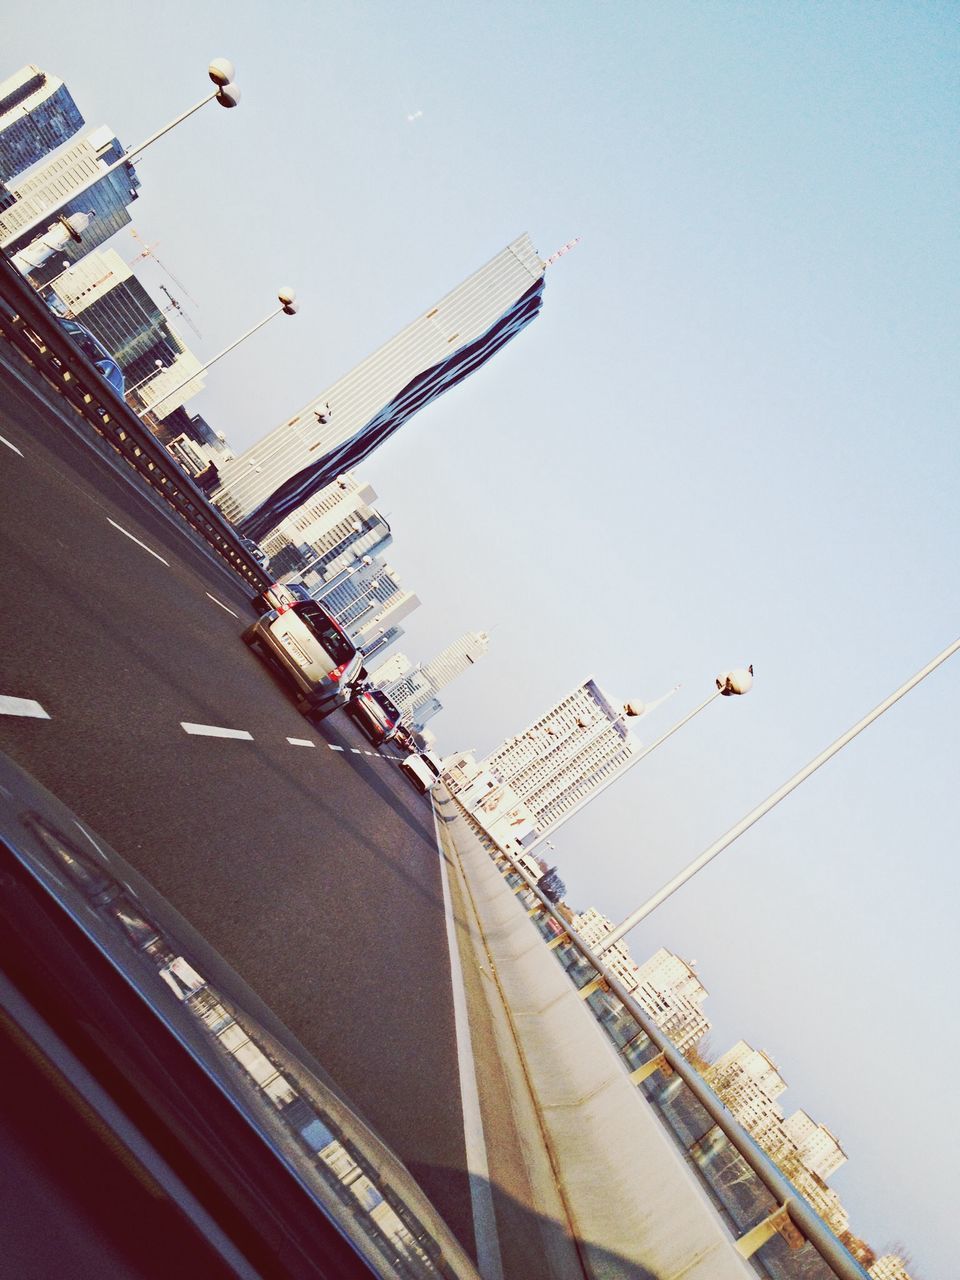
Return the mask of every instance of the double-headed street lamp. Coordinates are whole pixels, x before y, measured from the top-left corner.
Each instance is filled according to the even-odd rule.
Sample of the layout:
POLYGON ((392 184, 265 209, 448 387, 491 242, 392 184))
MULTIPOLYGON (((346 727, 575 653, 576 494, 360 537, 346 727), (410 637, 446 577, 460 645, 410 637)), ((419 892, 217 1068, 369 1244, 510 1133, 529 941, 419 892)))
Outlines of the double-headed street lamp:
POLYGON ((208 75, 216 88, 137 146, 128 150, 117 160, 101 169, 86 183, 70 191, 66 197, 49 206, 0 243, 0 248, 6 249, 25 235, 58 214, 64 204, 73 201, 97 184, 104 177, 134 160, 156 141, 208 103, 215 100, 224 108, 232 108, 240 102, 240 89, 234 81, 235 69, 230 59, 216 58, 208 65, 208 75))
POLYGON ((138 417, 142 418, 148 413, 154 412, 158 406, 170 398, 209 369, 213 365, 260 329, 277 315, 283 314, 294 315, 299 309, 299 305, 296 301, 296 296, 293 290, 285 287, 278 292, 279 306, 197 370, 191 373, 176 386, 150 405, 138 412, 138 417))

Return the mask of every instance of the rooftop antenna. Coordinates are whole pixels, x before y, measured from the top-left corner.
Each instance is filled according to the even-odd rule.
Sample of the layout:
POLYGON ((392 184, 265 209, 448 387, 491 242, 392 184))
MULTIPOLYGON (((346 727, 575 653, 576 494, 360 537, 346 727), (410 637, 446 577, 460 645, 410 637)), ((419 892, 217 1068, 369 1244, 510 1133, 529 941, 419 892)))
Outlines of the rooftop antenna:
POLYGON ((581 241, 581 237, 577 236, 557 250, 551 256, 544 260, 544 264, 545 268, 552 265, 569 252, 581 241))

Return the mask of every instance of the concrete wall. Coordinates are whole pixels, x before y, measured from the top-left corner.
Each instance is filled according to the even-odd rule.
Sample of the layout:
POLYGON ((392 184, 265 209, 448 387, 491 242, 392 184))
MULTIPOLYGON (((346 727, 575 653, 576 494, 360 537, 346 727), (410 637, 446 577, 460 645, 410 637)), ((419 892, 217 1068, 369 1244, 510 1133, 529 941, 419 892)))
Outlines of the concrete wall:
POLYGON ((488 1025, 509 1028, 510 1042, 497 1047, 518 1059, 540 1133, 526 1135, 532 1145, 544 1147, 534 1158, 542 1188, 544 1168, 549 1168, 555 1181, 543 1211, 555 1214, 560 1203, 577 1258, 558 1259, 552 1275, 582 1275, 594 1280, 753 1280, 757 1275, 736 1250, 730 1234, 693 1173, 628 1075, 625 1066, 477 837, 452 800, 441 792, 435 799, 442 842, 463 879, 493 981, 486 983, 487 998, 502 1005, 488 1025))

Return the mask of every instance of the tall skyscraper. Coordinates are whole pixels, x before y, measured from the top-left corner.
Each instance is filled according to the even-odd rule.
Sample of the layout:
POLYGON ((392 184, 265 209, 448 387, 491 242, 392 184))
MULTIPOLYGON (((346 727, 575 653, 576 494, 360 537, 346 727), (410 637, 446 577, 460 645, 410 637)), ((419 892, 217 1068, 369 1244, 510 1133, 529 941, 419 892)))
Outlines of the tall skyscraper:
POLYGON ((61 79, 30 64, 0 83, 0 183, 8 183, 64 143, 83 127, 84 120, 71 95, 61 79))
POLYGON ((325 485, 361 461, 397 431, 410 417, 477 369, 536 317, 542 305, 545 266, 525 234, 332 386, 226 467, 213 498, 244 535, 260 539, 325 485))
POLYGON ((433 659, 422 666, 423 673, 430 682, 436 693, 466 671, 485 655, 489 646, 489 635, 484 632, 472 632, 464 635, 443 650, 433 659))
POLYGON ((38 282, 49 281, 62 270, 61 261, 75 262, 100 245, 131 219, 126 207, 136 199, 140 181, 132 164, 124 163, 77 196, 71 194, 124 154, 121 144, 107 127, 100 127, 60 149, 56 154, 9 188, 17 199, 0 213, 0 242, 12 238, 7 251, 22 249, 41 234, 48 224, 56 223, 58 214, 88 213, 94 214, 79 243, 69 239, 59 251, 31 273, 38 282), (40 214, 45 215, 41 226, 21 232, 40 214))
POLYGON ((443 706, 436 697, 437 693, 478 661, 487 651, 489 638, 485 632, 466 633, 429 662, 409 669, 392 680, 388 672, 384 677, 378 670, 375 679, 409 721, 423 723, 428 715, 435 715, 443 706))
POLYGON ((628 732, 621 709, 599 687, 594 680, 590 678, 545 712, 522 733, 504 742, 482 764, 483 769, 508 788, 535 815, 537 839, 543 838, 618 778, 640 754, 641 744, 628 732))

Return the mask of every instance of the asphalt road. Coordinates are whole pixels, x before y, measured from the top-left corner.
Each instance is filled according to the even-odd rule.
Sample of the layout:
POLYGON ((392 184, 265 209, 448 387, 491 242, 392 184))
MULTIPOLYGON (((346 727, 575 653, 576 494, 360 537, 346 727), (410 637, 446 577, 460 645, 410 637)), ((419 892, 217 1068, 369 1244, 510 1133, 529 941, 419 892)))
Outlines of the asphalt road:
POLYGON ((0 747, 108 840, 203 934, 322 1064, 368 1122, 402 1158, 469 1250, 473 1248, 447 946, 438 860, 430 809, 401 776, 388 748, 376 754, 343 711, 314 728, 299 715, 284 688, 238 638, 252 616, 247 590, 144 496, 135 477, 119 474, 0 364, 0 591, 0 698, 36 701, 49 718, 0 714, 0 747), (240 731, 252 737, 199 736, 184 731, 183 723, 240 731))

